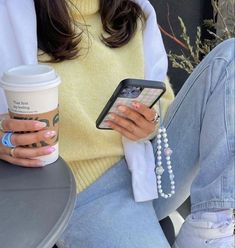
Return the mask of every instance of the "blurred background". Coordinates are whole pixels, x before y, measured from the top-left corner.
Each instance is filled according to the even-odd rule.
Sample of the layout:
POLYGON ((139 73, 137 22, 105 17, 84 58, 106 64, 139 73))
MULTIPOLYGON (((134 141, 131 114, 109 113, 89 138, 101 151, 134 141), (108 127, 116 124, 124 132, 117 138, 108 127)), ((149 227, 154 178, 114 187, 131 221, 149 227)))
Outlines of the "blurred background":
MULTIPOLYGON (((219 35, 224 39, 229 37, 224 34, 225 30, 224 22, 227 25, 231 36, 235 37, 235 19, 234 15, 235 11, 235 0, 160 0, 150 0, 156 11, 157 15, 158 23, 163 30, 162 34, 167 53, 171 52, 175 54, 182 55, 182 51, 186 57, 189 56, 189 52, 177 43, 176 41, 169 37, 169 34, 180 41, 183 41, 182 36, 182 29, 178 17, 181 17, 184 23, 191 44, 194 46, 195 44, 197 33, 197 27, 201 27, 201 35, 200 39, 202 43, 206 39, 212 40, 216 37, 208 33, 207 29, 219 35), (210 27, 203 25, 205 21, 211 25, 210 27), (217 13, 219 8, 219 14, 217 13), (210 20, 209 22, 205 20, 210 20)), ((170 76, 170 80, 173 86, 175 93, 177 93, 189 75, 185 70, 177 68, 173 68, 170 59, 169 62, 169 68, 168 75, 170 76)), ((202 54, 200 59, 205 55, 202 54)), ((214 41, 218 43, 218 40, 214 41)))

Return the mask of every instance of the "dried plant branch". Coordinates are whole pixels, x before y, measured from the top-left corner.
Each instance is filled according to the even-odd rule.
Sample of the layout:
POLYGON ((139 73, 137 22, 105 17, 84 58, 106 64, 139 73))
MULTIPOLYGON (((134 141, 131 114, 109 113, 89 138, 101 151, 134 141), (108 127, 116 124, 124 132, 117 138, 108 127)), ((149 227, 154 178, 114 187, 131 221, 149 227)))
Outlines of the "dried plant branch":
MULTIPOLYGON (((192 44, 185 25, 181 17, 178 17, 180 28, 181 26, 181 34, 180 36, 182 40, 178 39, 175 35, 172 28, 170 21, 170 15, 168 7, 167 19, 171 30, 171 34, 166 31, 160 26, 159 27, 163 34, 171 39, 187 51, 187 55, 182 51, 182 55, 174 54, 171 50, 168 55, 171 62, 173 68, 178 68, 184 70, 190 74, 194 69, 200 62, 203 57, 207 54, 219 43, 227 39, 235 36, 235 13, 229 17, 230 21, 233 25, 227 26, 226 18, 220 8, 222 7, 218 4, 218 0, 211 0, 214 12, 213 19, 209 20, 204 20, 204 25, 207 29, 208 34, 210 34, 211 38, 202 40, 201 33, 201 27, 197 27, 197 31, 194 44, 192 44), (219 16, 223 27, 221 34, 213 31, 217 28, 216 18, 217 20, 219 16)), ((223 3, 226 4, 230 2, 231 6, 235 6, 235 0, 228 0, 223 3)))
POLYGON ((162 33, 170 38, 174 41, 179 45, 184 48, 187 49, 187 47, 183 44, 185 43, 183 43, 178 39, 174 36, 170 34, 166 31, 159 25, 158 26, 162 33))
POLYGON ((170 19, 170 8, 168 2, 167 5, 167 21, 170 28, 171 32, 174 37, 176 37, 176 36, 173 30, 170 19))
POLYGON ((224 16, 222 14, 218 5, 218 2, 214 0, 215 1, 211 1, 212 7, 213 5, 215 15, 219 15, 220 19, 221 17, 222 24, 223 24, 226 35, 228 38, 231 38, 231 35, 229 30, 226 24, 226 22, 224 16))

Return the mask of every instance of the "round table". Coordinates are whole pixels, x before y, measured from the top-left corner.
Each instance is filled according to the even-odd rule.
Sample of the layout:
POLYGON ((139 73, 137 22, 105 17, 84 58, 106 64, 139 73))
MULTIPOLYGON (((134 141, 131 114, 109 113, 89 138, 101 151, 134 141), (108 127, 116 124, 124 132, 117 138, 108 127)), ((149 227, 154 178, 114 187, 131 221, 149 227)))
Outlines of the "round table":
POLYGON ((41 168, 25 168, 9 164, 0 160, 0 247, 9 248, 51 248, 55 243, 64 230, 68 222, 73 210, 76 198, 76 190, 74 178, 70 170, 62 159, 60 158, 54 163, 41 168))

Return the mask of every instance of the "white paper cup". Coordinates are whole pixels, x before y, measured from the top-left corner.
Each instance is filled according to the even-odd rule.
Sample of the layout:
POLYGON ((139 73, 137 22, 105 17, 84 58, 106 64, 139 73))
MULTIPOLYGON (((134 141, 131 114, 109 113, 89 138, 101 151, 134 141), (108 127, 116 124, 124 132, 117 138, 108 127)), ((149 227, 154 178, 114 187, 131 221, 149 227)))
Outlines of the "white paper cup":
POLYGON ((55 162, 58 158, 59 154, 58 147, 58 130, 59 124, 58 97, 58 86, 61 82, 60 78, 52 67, 45 65, 25 65, 13 68, 5 72, 0 80, 0 86, 4 89, 8 105, 10 117, 15 119, 30 120, 36 120, 48 123, 46 129, 56 131, 57 135, 52 138, 50 142, 46 143, 43 140, 39 143, 30 145, 30 147, 39 147, 49 145, 54 147, 55 151, 48 155, 37 157, 38 159, 42 160, 45 165, 55 162))

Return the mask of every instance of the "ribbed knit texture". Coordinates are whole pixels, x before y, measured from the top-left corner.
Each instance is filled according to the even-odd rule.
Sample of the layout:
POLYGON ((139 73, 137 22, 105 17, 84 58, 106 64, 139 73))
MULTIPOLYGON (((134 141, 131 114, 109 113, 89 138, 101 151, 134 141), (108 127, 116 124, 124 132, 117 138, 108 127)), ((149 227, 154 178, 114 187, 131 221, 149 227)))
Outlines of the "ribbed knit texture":
POLYGON ((120 81, 126 78, 144 78, 144 73, 143 44, 141 24, 132 40, 126 45, 120 48, 112 49, 104 45, 100 40, 100 36, 103 32, 102 25, 98 11, 99 0, 73 0, 80 14, 74 9, 74 16, 76 20, 81 22, 85 20, 87 31, 83 33, 82 41, 79 45, 82 49, 80 53, 82 55, 76 59, 59 63, 55 63, 51 64, 62 78, 62 83, 59 90, 60 116, 60 154, 71 168, 75 177, 77 185, 77 192, 81 192, 99 177, 123 156, 123 150, 121 140, 121 136, 115 131, 100 130, 95 127, 95 122, 99 114, 117 86, 120 81))
POLYGON ((73 0, 71 1, 75 7, 75 8, 73 12, 74 17, 76 18, 76 17, 80 19, 81 17, 81 13, 84 16, 86 16, 94 14, 99 10, 99 0, 73 0), (77 8, 77 12, 76 10, 77 8))

